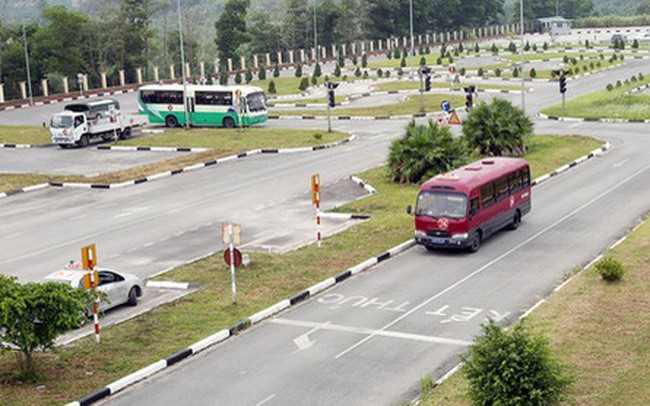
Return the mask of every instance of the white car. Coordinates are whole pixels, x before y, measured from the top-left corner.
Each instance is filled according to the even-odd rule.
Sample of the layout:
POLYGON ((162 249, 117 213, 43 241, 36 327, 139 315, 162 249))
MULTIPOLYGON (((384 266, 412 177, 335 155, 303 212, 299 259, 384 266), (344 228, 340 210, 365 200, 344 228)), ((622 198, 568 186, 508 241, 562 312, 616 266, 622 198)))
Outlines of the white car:
MULTIPOLYGON (((143 294, 145 285, 140 277, 125 273, 103 268, 97 268, 99 276, 99 285, 97 289, 100 293, 101 300, 99 306, 99 311, 104 311, 126 303, 131 306, 135 306, 138 300, 143 294)), ((83 277, 87 272, 82 270, 70 269, 63 269, 45 277, 45 281, 53 281, 68 284, 73 287, 83 289, 83 277)))

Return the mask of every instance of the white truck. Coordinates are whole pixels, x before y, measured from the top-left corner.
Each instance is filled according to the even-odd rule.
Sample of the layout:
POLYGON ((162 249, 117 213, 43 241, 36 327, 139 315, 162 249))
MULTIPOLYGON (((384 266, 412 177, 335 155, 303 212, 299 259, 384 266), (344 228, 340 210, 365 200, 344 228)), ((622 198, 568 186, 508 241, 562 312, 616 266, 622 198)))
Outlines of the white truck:
POLYGON ((121 114, 119 102, 113 99, 70 104, 66 105, 63 112, 55 114, 50 121, 50 131, 53 142, 64 148, 75 146, 85 147, 94 139, 100 139, 107 141, 127 138, 131 136, 133 128, 146 124, 146 118, 137 116, 125 117, 121 114))

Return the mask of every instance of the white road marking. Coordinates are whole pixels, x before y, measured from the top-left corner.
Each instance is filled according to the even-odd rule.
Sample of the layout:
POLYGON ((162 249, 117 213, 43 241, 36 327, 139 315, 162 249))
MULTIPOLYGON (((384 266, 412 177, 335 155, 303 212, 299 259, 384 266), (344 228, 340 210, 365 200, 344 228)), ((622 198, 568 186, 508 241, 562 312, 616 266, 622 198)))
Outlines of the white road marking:
POLYGON ((268 397, 255 405, 256 406, 260 406, 268 402, 277 396, 275 395, 277 394, 273 394, 268 397))
POLYGON ((612 166, 613 168, 617 168, 622 166, 626 164, 629 160, 630 159, 625 159, 617 163, 612 166))
POLYGON ((335 356, 336 360, 368 341, 375 336, 379 334, 438 298, 473 278, 519 249, 574 215, 579 212, 628 183, 644 172, 650 169, 650 165, 638 171, 616 186, 599 195, 556 221, 516 246, 486 264, 423 302, 406 313, 403 314, 371 334, 335 356))
POLYGON ((461 346, 468 346, 472 344, 471 342, 441 337, 427 336, 423 335, 406 333, 393 331, 379 330, 374 329, 336 325, 328 323, 319 323, 278 318, 272 320, 273 323, 278 324, 303 327, 311 327, 315 330, 319 329, 331 331, 367 335, 375 336, 376 335, 386 337, 402 339, 414 341, 428 342, 461 346))
POLYGON ((147 243, 146 243, 141 247, 146 248, 151 246, 155 243, 153 242, 149 242, 147 243))
POLYGON ((583 124, 583 122, 577 122, 573 124, 572 124, 566 127, 569 128, 574 128, 579 126, 583 124))

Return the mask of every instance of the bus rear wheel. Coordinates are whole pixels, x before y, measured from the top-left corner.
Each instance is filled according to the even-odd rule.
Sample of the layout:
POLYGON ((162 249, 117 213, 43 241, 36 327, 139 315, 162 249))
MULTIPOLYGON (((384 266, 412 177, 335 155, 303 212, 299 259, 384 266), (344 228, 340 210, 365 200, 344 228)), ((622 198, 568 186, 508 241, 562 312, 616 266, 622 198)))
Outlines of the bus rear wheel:
POLYGON ((233 119, 230 117, 225 117, 223 120, 223 127, 228 128, 233 128, 235 127, 235 123, 233 119))
POLYGON ((165 119, 165 123, 166 127, 171 127, 169 128, 177 127, 178 125, 178 121, 176 117, 172 115, 168 115, 165 119))

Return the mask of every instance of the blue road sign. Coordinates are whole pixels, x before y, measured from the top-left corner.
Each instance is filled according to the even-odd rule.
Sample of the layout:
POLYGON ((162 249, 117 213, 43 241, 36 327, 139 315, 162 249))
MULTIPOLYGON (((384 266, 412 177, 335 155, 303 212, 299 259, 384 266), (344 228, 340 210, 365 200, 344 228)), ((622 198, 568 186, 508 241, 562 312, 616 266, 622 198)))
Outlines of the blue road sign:
POLYGON ((443 100, 441 103, 441 109, 447 113, 451 111, 451 104, 447 100, 443 100))

